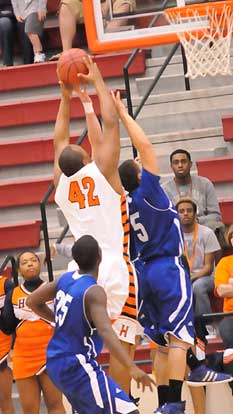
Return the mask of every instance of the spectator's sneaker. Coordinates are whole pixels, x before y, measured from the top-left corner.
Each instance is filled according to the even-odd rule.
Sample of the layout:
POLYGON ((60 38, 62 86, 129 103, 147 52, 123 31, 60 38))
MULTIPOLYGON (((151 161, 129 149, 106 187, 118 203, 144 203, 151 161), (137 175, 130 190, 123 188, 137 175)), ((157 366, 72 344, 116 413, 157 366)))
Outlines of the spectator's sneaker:
POLYGON ((222 373, 216 372, 202 364, 203 365, 201 365, 190 372, 187 379, 187 384, 194 387, 201 386, 210 385, 208 384, 224 383, 233 381, 233 377, 229 375, 222 373))
POLYGON ((39 53, 35 53, 34 58, 34 63, 41 63, 45 62, 45 54, 41 52, 37 52, 39 53))
POLYGON ((155 412, 155 413, 160 414, 185 414, 185 402, 179 401, 181 402, 167 403, 163 405, 164 406, 158 408, 155 412))

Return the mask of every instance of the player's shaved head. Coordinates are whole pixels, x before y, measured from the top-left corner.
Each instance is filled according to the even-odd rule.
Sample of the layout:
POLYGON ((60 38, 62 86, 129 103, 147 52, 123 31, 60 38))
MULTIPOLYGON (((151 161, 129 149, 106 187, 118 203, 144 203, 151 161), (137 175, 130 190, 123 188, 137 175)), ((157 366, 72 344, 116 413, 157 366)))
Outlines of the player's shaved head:
POLYGON ((125 161, 120 165, 119 169, 119 173, 123 187, 130 193, 135 190, 138 186, 140 181, 139 176, 141 171, 138 165, 134 160, 130 159, 125 161))
POLYGON ((91 236, 89 235, 84 235, 75 242, 72 248, 72 255, 74 259, 77 263, 79 267, 80 271, 87 273, 88 273, 94 269, 100 263, 101 259, 101 251, 97 241, 91 236))
POLYGON ((84 165, 90 162, 90 158, 86 151, 81 147, 77 145, 67 145, 61 153, 59 159, 59 166, 62 172, 67 176, 71 176, 81 169, 84 165))

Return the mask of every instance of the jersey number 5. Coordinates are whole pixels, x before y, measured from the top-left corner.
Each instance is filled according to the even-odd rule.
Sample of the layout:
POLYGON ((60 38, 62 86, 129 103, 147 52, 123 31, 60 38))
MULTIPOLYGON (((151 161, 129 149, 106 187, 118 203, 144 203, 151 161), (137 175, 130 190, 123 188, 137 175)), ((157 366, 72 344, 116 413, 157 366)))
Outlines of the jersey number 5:
POLYGON ((130 216, 130 222, 136 234, 136 235, 141 242, 147 242, 149 239, 147 232, 145 228, 141 222, 140 224, 140 219, 139 212, 136 212, 130 216))
POLYGON ((96 194, 94 196, 95 184, 94 180, 90 177, 84 177, 81 181, 82 188, 77 181, 73 181, 70 183, 69 192, 69 196, 68 198, 71 203, 78 203, 80 209, 83 209, 87 207, 87 205, 90 207, 98 205, 100 205, 99 198, 96 194), (87 194, 83 191, 87 189, 87 194))

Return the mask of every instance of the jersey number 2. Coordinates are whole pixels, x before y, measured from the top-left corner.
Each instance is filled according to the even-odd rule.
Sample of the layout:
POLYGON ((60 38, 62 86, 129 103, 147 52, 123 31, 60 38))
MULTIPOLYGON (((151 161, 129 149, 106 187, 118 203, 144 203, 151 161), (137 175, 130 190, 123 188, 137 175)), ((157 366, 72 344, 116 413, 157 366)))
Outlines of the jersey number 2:
POLYGON ((69 192, 69 196, 68 198, 71 203, 78 203, 80 209, 84 209, 87 205, 90 207, 98 205, 100 205, 99 198, 96 194, 94 196, 95 184, 94 180, 90 177, 85 177, 81 180, 82 188, 81 187, 77 181, 73 181, 70 183, 69 192), (88 190, 86 196, 83 190, 88 190))

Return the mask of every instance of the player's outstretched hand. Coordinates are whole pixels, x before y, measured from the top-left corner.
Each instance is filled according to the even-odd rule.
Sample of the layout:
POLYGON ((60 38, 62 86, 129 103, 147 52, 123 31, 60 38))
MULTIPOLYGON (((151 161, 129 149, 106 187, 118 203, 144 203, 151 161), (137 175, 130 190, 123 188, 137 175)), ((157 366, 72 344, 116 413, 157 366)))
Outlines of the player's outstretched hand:
POLYGON ((148 375, 143 371, 140 369, 135 365, 133 365, 130 369, 130 375, 137 383, 137 387, 139 388, 141 384, 142 389, 143 393, 145 389, 147 386, 152 392, 153 390, 152 384, 153 385, 157 386, 156 385, 155 381, 148 375))
POLYGON ((128 113, 126 106, 125 106, 120 97, 120 91, 117 91, 115 94, 112 90, 111 93, 116 109, 119 116, 120 118, 122 114, 127 113, 128 113))
POLYGON ((85 74, 78 73, 78 78, 83 82, 91 83, 95 85, 97 82, 102 80, 102 76, 98 67, 96 63, 94 63, 91 57, 91 56, 88 55, 83 57, 84 64, 85 64, 88 70, 88 74, 85 75, 85 74))

